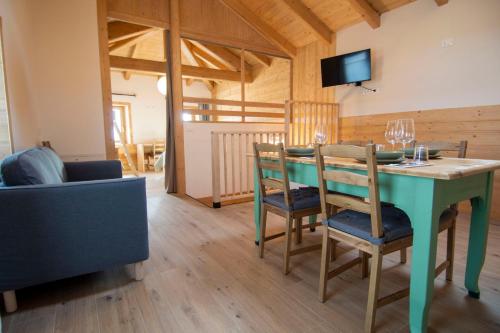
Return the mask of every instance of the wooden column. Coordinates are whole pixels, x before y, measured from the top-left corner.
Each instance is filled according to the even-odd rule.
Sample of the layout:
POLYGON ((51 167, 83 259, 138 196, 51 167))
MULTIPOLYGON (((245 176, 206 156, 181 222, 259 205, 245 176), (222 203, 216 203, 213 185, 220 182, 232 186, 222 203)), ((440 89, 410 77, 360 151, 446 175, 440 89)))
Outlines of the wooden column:
POLYGON ((102 91, 103 112, 104 124, 104 129, 105 151, 107 159, 115 159, 117 158, 113 136, 113 119, 112 102, 111 89, 110 66, 108 40, 108 34, 107 9, 106 0, 97 0, 98 39, 99 43, 100 68, 102 91))
MULTIPOLYGON (((242 49, 240 53, 241 81, 241 100, 243 104, 242 103, 241 110, 243 112, 245 112, 245 74, 246 76, 245 61, 244 55, 245 53, 245 49, 242 49)), ((243 116, 241 121, 245 122, 245 117, 243 116)))
POLYGON ((185 168, 184 145, 184 137, 182 113, 183 105, 182 78, 181 70, 182 66, 181 61, 181 48, 180 27, 179 4, 179 0, 170 0, 170 50, 171 54, 166 55, 170 57, 172 65, 171 78, 173 95, 171 96, 173 104, 174 116, 175 153, 176 159, 177 189, 177 193, 181 194, 185 194, 186 185, 185 180, 185 168))

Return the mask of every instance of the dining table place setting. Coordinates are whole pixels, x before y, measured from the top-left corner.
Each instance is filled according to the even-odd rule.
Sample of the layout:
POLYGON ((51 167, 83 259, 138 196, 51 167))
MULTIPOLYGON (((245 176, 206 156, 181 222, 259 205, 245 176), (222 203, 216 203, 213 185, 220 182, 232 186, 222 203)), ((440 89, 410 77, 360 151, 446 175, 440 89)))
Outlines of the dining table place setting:
MULTIPOLYGON (((255 242, 259 245, 262 195, 258 179, 269 179, 268 184, 277 184, 276 179, 282 178, 283 170, 279 171, 278 166, 286 169, 286 181, 297 183, 308 188, 317 188, 319 184, 318 175, 321 166, 324 174, 330 177, 325 183, 327 193, 336 193, 357 198, 369 198, 371 194, 363 187, 348 182, 359 179, 360 184, 371 184, 364 179, 375 169, 379 183, 378 194, 380 202, 403 211, 411 222, 413 255, 411 265, 409 296, 409 324, 411 332, 422 332, 426 330, 433 292, 435 275, 447 269, 447 280, 450 276, 447 267, 453 263, 447 262, 436 267, 437 235, 441 230, 440 214, 461 201, 470 201, 472 208, 465 274, 465 289, 470 297, 480 298, 479 278, 485 257, 489 215, 491 208, 494 176, 495 170, 500 169, 500 161, 466 158, 467 141, 454 142, 416 141, 414 119, 389 120, 384 133, 386 141, 391 145, 389 149, 382 143, 367 142, 331 144, 327 140, 328 127, 317 125, 310 145, 288 146, 281 141, 278 145, 264 144, 271 152, 254 155, 259 162, 255 164, 254 191, 254 221, 256 228, 255 242), (336 156, 317 156, 322 150, 335 152, 336 156), (347 172, 351 176, 339 176, 347 172), (454 153, 457 157, 447 157, 454 153), (402 145, 396 150, 396 144, 402 145)), ((309 217, 311 231, 317 223, 315 215, 309 217)))

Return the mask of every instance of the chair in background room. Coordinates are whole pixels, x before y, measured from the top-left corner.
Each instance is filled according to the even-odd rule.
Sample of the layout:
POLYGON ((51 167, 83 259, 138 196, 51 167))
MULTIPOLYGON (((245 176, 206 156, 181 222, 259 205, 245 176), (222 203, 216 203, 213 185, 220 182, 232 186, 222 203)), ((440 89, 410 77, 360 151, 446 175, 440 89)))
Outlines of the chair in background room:
MULTIPOLYGON (((302 218, 319 214, 321 210, 320 200, 317 188, 307 187, 296 189, 290 189, 288 174, 283 143, 275 145, 264 143, 255 143, 253 144, 258 176, 258 180, 261 202, 259 254, 262 259, 264 252, 264 248, 265 242, 278 237, 285 236, 285 243, 283 269, 283 274, 288 274, 290 263, 290 257, 299 254, 320 249, 321 244, 318 244, 291 250, 292 236, 294 229, 296 233, 296 244, 300 244, 302 240, 302 231, 303 227, 310 227, 311 225, 302 226, 302 218), (266 236, 266 228, 267 212, 271 212, 285 218, 286 226, 284 232, 269 236, 266 236), (282 178, 276 178, 264 177, 264 170, 274 172, 282 178), (281 190, 277 193, 268 194, 266 187, 281 190), (269 159, 270 155, 274 155, 275 159, 269 159), (295 220, 295 229, 292 227, 295 220)), ((320 225, 320 222, 313 225, 320 225)))

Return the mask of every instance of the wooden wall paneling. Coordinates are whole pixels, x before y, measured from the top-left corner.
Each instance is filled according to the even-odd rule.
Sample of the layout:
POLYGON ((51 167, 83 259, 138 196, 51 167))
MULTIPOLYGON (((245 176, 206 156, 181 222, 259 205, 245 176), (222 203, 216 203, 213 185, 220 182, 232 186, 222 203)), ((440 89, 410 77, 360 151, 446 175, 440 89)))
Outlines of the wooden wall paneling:
POLYGON ((180 19, 180 7, 179 0, 170 0, 170 50, 171 54, 165 56, 170 57, 172 64, 171 78, 173 95, 171 96, 173 104, 174 120, 175 152, 176 164, 177 193, 184 194, 186 190, 185 171, 184 140, 184 134, 182 114, 183 104, 181 57, 180 19))
MULTIPOLYGON (((362 116, 340 117, 340 140, 373 140, 377 143, 385 143, 384 133, 386 121, 403 118, 412 118, 415 122, 417 140, 425 141, 432 140, 457 142, 461 140, 468 140, 468 146, 467 157, 471 158, 500 160, 500 105, 484 106, 404 112, 362 116)), ((500 173, 497 171, 494 182, 494 192, 492 208, 492 218, 500 221, 500 173)), ((469 209, 470 204, 464 203, 461 208, 469 209)))
POLYGON ((277 47, 264 38, 253 28, 243 21, 234 13, 218 0, 183 0, 180 5, 181 33, 183 37, 228 46, 247 49, 277 56, 286 57, 286 54, 277 47))
POLYGON ((169 29, 170 14, 169 1, 165 0, 104 0, 107 1, 108 13, 108 17, 115 19, 132 23, 165 29, 169 29))
POLYGON ((320 59, 335 55, 335 36, 333 36, 333 42, 328 45, 325 42, 317 41, 297 49, 297 55, 293 60, 293 96, 295 100, 323 102, 329 102, 333 103, 335 98, 334 93, 334 88, 322 88, 321 79, 321 74, 320 59))
MULTIPOLYGON (((254 66, 254 72, 253 82, 245 84, 245 100, 253 102, 283 103, 290 99, 291 73, 290 67, 292 62, 287 59, 277 58, 273 58, 271 66, 267 67, 259 65, 254 66)), ((216 95, 218 99, 233 100, 241 100, 241 87, 235 82, 223 82, 218 85, 216 95)), ((246 111, 273 112, 279 112, 274 108, 269 108, 263 107, 255 108, 246 106, 246 111)), ((239 108, 224 108, 226 109, 239 110, 239 108)))
POLYGON ((112 99, 111 87, 110 66, 108 42, 108 36, 107 5, 106 0, 96 0, 97 8, 98 39, 99 45, 100 72, 102 91, 103 110, 104 128, 104 133, 105 153, 107 159, 116 159, 117 156, 115 148, 113 122, 112 99))

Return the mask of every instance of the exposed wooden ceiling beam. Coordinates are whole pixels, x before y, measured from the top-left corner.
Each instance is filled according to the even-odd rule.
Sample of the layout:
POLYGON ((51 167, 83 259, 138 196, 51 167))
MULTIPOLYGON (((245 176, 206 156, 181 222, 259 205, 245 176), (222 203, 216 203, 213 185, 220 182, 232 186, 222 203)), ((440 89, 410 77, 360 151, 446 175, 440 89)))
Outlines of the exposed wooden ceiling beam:
POLYGON ((151 29, 150 27, 141 25, 133 24, 121 21, 113 21, 108 23, 108 39, 109 43, 114 43, 126 39, 140 35, 151 29))
POLYGON ((227 68, 231 70, 240 71, 241 67, 240 58, 225 48, 217 45, 209 44, 203 44, 196 41, 191 42, 198 48, 209 54, 220 62, 224 64, 227 68))
POLYGON ((303 4, 301 0, 279 0, 282 2, 297 16, 310 28, 312 32, 316 34, 319 38, 323 40, 329 45, 332 41, 332 37, 333 33, 331 29, 319 18, 305 5, 303 4))
MULTIPOLYGON (((235 81, 240 82, 241 74, 238 72, 224 70, 220 70, 209 68, 201 68, 201 67, 182 65, 182 74, 184 77, 203 78, 211 79, 216 80, 231 81, 235 81)), ((251 73, 247 73, 245 77, 245 82, 248 83, 254 82, 251 73)))
POLYGON ((369 4, 367 0, 348 0, 352 7, 358 14, 362 16, 365 21, 374 29, 380 27, 380 14, 369 4))
MULTIPOLYGON (((129 51, 129 56, 130 58, 134 58, 137 53, 138 49, 140 45, 141 44, 137 44, 132 46, 130 52, 129 51)), ((129 80, 132 74, 132 73, 128 71, 124 71, 126 72, 123 72, 123 76, 125 80, 129 80)))
POLYGON ((261 64, 267 67, 271 66, 272 62, 272 58, 268 57, 268 56, 257 53, 252 52, 250 51, 246 51, 244 56, 248 56, 261 64))
MULTIPOLYGON (((181 39, 181 50, 184 56, 188 61, 190 65, 195 66, 197 65, 201 67, 209 67, 207 66, 197 58, 194 55, 189 44, 183 39, 181 39)), ((207 80, 202 80, 202 81, 211 92, 213 88, 213 84, 211 81, 207 80)))
POLYGON ((279 47, 283 51, 290 56, 294 58, 297 53, 297 51, 294 45, 265 22, 258 16, 253 12, 240 0, 219 0, 231 9, 242 19, 251 26, 264 37, 272 43, 279 47))
POLYGON ((152 34, 158 31, 156 28, 151 28, 144 32, 140 35, 128 38, 117 42, 113 44, 109 47, 109 52, 111 53, 122 49, 131 47, 144 40, 145 39, 150 38, 152 34))
POLYGON ((213 56, 207 52, 206 52, 197 46, 193 44, 191 44, 191 49, 194 54, 205 61, 205 62, 210 64, 215 67, 221 69, 228 69, 228 67, 223 63, 213 56))
POLYGON ((448 0, 435 0, 435 1, 438 6, 442 6, 448 3, 448 0))
MULTIPOLYGON (((110 56, 110 68, 118 70, 127 70, 140 73, 144 73, 158 75, 164 75, 166 71, 166 63, 164 62, 130 58, 117 56, 110 56)), ((240 82, 240 73, 238 72, 208 68, 204 68, 186 65, 182 65, 182 77, 201 78, 214 80, 231 81, 235 81, 240 82)), ((247 83, 251 83, 253 79, 250 73, 247 73, 246 78, 245 77, 247 83)))

